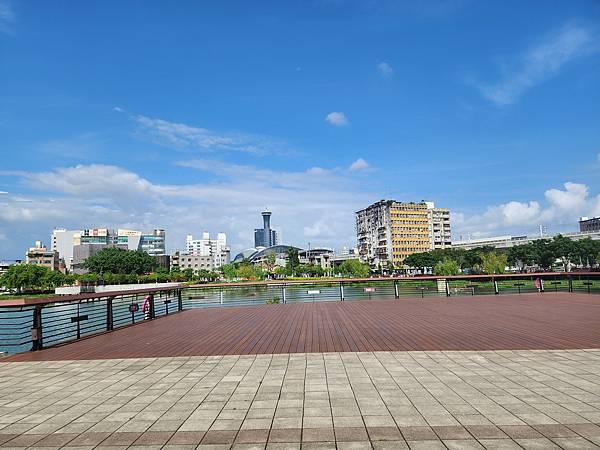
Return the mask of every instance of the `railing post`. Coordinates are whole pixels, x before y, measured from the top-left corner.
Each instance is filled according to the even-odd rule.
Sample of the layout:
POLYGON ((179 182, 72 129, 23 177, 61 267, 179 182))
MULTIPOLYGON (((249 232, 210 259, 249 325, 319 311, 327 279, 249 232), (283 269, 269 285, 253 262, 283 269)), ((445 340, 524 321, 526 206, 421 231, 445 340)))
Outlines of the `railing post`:
POLYGON ((539 279, 540 293, 543 293, 544 291, 544 280, 540 277, 539 279))
POLYGON ((155 309, 154 294, 150 293, 152 294, 149 294, 150 318, 150 319, 154 319, 155 317, 155 309))
POLYGON ((220 304, 223 305, 223 290, 220 290, 220 304))
POLYGON ((573 291, 573 280, 571 275, 569 275, 568 280, 568 290, 571 294, 573 291))
POLYGON ((497 280, 493 278, 494 294, 497 295, 499 294, 499 290, 497 282, 497 280))
POLYGON ((286 293, 285 284, 282 288, 282 303, 285 304, 286 302, 286 293))
POLYGON ((31 350, 34 351, 41 350, 43 346, 42 333, 42 305, 34 306, 33 313, 33 317, 31 333, 32 339, 32 346, 31 350))
POLYGON ((445 279, 445 289, 446 297, 450 297, 450 291, 449 284, 447 279, 445 279))
POLYGON ((394 287, 395 299, 399 299, 399 295, 398 284, 397 280, 394 280, 394 287))
POLYGON ((178 307, 178 311, 182 311, 183 309, 182 295, 182 291, 180 288, 178 291, 177 289, 178 307))
POLYGON ((108 331, 112 331, 113 329, 113 298, 115 297, 108 297, 107 301, 106 316, 106 330, 108 331))
POLYGON ((340 282, 339 287, 340 297, 340 301, 344 301, 344 295, 343 282, 340 282))

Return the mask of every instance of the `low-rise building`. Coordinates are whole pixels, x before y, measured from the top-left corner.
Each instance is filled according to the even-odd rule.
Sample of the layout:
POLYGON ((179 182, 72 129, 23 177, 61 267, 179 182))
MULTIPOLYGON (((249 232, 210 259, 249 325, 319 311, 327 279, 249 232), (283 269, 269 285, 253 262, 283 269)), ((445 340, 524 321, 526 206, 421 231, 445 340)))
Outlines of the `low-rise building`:
POLYGON ((214 268, 218 268, 230 262, 230 249, 227 245, 227 238, 225 233, 217 233, 217 239, 211 239, 209 232, 203 232, 201 239, 194 239, 193 235, 187 235, 186 240, 186 254, 193 256, 210 257, 212 260, 212 265, 214 268))
MULTIPOLYGON (((505 235, 507 236, 499 236, 475 239, 461 240, 453 242, 452 247, 462 249, 468 250, 480 247, 489 246, 501 249, 529 243, 541 239, 552 239, 555 235, 550 235, 538 236, 540 235, 529 236, 525 235, 515 236, 505 235)), ((595 232, 574 232, 560 233, 561 235, 570 239, 577 240, 589 238, 595 240, 600 239, 600 231, 595 232)))
POLYGON ((299 251, 299 260, 301 264, 307 264, 319 266, 323 269, 328 269, 332 267, 331 261, 334 255, 334 249, 317 247, 312 249, 299 251))
POLYGON ((192 269, 196 273, 202 270, 212 271, 216 269, 214 262, 214 258, 210 255, 206 256, 199 255, 183 254, 176 252, 171 255, 170 261, 171 265, 171 271, 176 272, 183 272, 188 269, 192 269))
POLYGON ((580 217, 579 224, 580 232, 600 232, 600 217, 595 217, 591 218, 585 217, 580 217))
POLYGON ((60 260, 58 252, 50 249, 43 245, 41 241, 35 241, 35 246, 28 249, 26 256, 26 264, 31 264, 49 268, 51 270, 56 271, 60 271, 60 260))
POLYGON ((1 276, 8 271, 10 267, 14 265, 21 264, 23 260, 13 260, 11 261, 0 261, 0 276, 1 276))

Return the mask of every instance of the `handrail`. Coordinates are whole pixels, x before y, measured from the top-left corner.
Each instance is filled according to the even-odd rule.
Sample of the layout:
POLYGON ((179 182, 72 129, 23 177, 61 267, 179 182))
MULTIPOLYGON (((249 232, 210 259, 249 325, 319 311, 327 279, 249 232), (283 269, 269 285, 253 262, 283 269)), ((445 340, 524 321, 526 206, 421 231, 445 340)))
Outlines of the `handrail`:
POLYGON ((4 307, 27 306, 44 305, 54 303, 66 303, 84 300, 98 299, 105 298, 146 293, 169 292, 178 290, 188 287, 184 284, 171 285, 167 288, 163 287, 137 289, 114 291, 108 291, 96 293, 87 293, 68 295, 56 295, 51 297, 23 298, 2 300, 0 296, 0 308, 4 307))
POLYGON ((441 279, 453 280, 476 279, 501 279, 562 276, 595 276, 600 277, 600 272, 532 272, 530 273, 490 274, 464 275, 449 276, 435 275, 430 275, 403 277, 399 276, 391 277, 343 278, 337 278, 331 277, 325 278, 306 278, 306 280, 275 280, 238 282, 208 283, 188 285, 185 288, 192 288, 213 287, 217 288, 230 287, 272 285, 276 286, 301 284, 340 283, 390 281, 431 281, 441 279))
POLYGON ((271 303, 291 303, 320 301, 397 300, 403 297, 455 297, 463 295, 491 295, 533 292, 575 292, 600 293, 600 272, 537 272, 529 273, 490 275, 436 276, 360 278, 341 278, 224 283, 169 286, 41 298, 6 300, 0 302, 0 331, 0 351, 13 351, 36 350, 90 336, 102 332, 109 332, 120 327, 153 319, 192 308, 238 306, 271 303), (141 303, 147 293, 149 302, 141 303), (144 303, 150 308, 144 310, 144 303))
POLYGON ((430 275, 406 277, 381 277, 359 278, 308 278, 304 280, 278 280, 235 282, 209 283, 189 285, 183 284, 173 285, 166 287, 147 288, 116 291, 109 291, 97 293, 87 293, 46 297, 10 299, 4 300, 0 299, 0 308, 7 307, 43 305, 60 302, 70 302, 91 299, 96 299, 114 297, 124 295, 175 291, 179 289, 192 288, 203 288, 207 287, 218 288, 247 286, 260 286, 269 285, 278 286, 301 285, 311 285, 327 283, 352 283, 386 281, 431 281, 441 279, 451 280, 480 279, 494 279, 498 280, 516 278, 545 277, 585 276, 600 277, 600 272, 591 272, 533 272, 532 273, 464 275, 450 276, 430 275))

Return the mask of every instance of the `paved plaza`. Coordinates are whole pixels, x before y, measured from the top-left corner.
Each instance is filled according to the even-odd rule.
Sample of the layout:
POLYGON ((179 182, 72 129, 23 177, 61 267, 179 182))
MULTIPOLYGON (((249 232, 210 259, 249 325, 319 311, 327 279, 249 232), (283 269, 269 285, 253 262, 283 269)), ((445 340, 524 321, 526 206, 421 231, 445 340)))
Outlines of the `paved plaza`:
POLYGON ((500 351, 461 352, 457 351, 263 354, 240 356, 209 356, 0 363, 0 447, 13 448, 123 449, 129 446, 141 448, 272 449, 326 448, 349 449, 425 449, 600 448, 600 350, 500 351))

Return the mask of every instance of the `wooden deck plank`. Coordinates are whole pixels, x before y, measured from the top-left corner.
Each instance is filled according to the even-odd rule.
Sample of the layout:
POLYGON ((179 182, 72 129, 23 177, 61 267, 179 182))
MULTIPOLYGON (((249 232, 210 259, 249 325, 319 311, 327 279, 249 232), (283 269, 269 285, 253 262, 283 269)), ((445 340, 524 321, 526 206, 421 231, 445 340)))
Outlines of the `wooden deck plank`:
POLYGON ((308 303, 195 309, 40 351, 9 356, 1 361, 21 361, 207 355, 280 353, 409 350, 478 350, 600 348, 600 296, 586 294, 546 293, 534 294, 438 298, 308 303))

